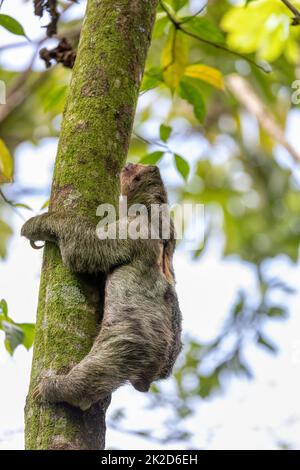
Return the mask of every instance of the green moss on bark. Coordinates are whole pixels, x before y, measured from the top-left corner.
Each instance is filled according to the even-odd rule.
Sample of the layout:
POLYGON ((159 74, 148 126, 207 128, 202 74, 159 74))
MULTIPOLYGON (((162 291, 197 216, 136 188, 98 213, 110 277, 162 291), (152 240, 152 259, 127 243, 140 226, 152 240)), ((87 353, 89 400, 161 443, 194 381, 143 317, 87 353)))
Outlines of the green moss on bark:
MULTIPOLYGON (((96 221, 96 207, 103 202, 117 204, 119 192, 119 173, 126 159, 138 93, 158 0, 89 0, 63 119, 53 180, 50 210, 77 210, 96 221)), ((105 434, 105 413, 108 403, 98 403, 85 413, 65 404, 54 405, 34 403, 31 398, 32 390, 42 376, 53 373, 64 373, 81 360, 89 350, 98 331, 102 313, 104 279, 72 275, 62 264, 58 249, 50 244, 46 245, 42 272, 30 390, 27 399, 25 414, 26 427, 25 434, 27 449, 95 449, 104 448, 105 434)))

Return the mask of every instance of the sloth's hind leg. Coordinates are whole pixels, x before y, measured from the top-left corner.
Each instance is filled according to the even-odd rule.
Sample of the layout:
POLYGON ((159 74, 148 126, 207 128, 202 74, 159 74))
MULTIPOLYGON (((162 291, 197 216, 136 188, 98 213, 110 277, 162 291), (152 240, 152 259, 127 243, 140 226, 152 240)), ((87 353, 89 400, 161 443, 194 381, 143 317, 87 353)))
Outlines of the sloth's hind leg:
POLYGON ((119 324, 111 325, 103 328, 96 340, 89 354, 66 375, 58 375, 49 377, 42 380, 34 392, 34 397, 53 402, 66 402, 83 410, 87 409, 94 403, 105 398, 126 382, 131 382, 138 391, 148 391, 152 381, 156 378, 161 358, 162 350, 154 350, 145 335, 141 334, 142 329, 137 329, 137 325, 130 322, 119 324))
POLYGON ((92 350, 87 356, 66 375, 58 375, 44 378, 35 389, 33 393, 33 398, 53 402, 65 402, 80 408, 84 411, 91 407, 92 404, 104 399, 115 389, 119 387, 122 383, 119 376, 110 372, 108 368, 103 367, 103 362, 97 352, 92 350))

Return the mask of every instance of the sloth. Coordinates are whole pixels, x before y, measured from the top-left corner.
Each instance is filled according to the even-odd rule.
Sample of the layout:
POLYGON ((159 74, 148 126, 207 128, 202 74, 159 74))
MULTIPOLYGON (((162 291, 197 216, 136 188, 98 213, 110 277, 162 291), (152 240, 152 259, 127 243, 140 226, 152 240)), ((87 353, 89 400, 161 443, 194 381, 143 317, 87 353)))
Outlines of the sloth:
MULTIPOLYGON (((169 377, 181 348, 181 314, 176 293, 173 266, 173 254, 176 243, 172 221, 167 238, 162 233, 160 220, 157 238, 99 239, 95 226, 83 216, 68 212, 57 212, 53 211, 30 219, 22 227, 21 235, 27 237, 33 246, 36 241, 46 241, 55 243, 59 246, 63 262, 72 271, 78 273, 106 273, 104 312, 100 330, 89 353, 65 375, 56 375, 43 378, 34 390, 33 395, 34 399, 52 402, 65 402, 85 410, 98 401, 106 399, 112 392, 125 383, 131 383, 136 390, 143 392, 148 391, 152 382, 169 377)), ((120 176, 121 188, 121 195, 127 197, 128 206, 135 204, 143 205, 149 213, 153 204, 160 205, 167 204, 167 194, 158 168, 152 165, 128 164, 123 169, 120 176)), ((133 222, 150 224, 137 214, 133 222)), ((120 218, 116 225, 122 223, 120 218)))

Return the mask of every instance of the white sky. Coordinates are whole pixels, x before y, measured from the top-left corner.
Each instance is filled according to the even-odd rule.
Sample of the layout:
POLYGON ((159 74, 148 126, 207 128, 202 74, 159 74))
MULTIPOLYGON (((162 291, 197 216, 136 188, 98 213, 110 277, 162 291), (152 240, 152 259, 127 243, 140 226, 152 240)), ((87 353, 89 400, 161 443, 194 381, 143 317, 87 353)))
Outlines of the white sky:
MULTIPOLYGON (((281 349, 276 357, 252 346, 246 351, 246 357, 255 374, 255 381, 234 379, 225 385, 224 393, 195 405, 196 415, 186 423, 186 427, 195 433, 193 447, 209 449, 273 449, 279 441, 289 442, 294 448, 300 448, 299 374, 300 366, 300 319, 299 312, 300 296, 298 292, 289 299, 290 317, 286 322, 272 322, 265 328, 268 334, 281 349)), ((253 276, 246 264, 220 260, 220 249, 213 248, 200 262, 192 262, 187 253, 178 252, 175 259, 178 292, 184 319, 184 330, 198 336, 202 340, 212 338, 219 330, 239 288, 243 287, 251 292, 255 289, 253 276)), ((11 221, 15 229, 15 235, 10 243, 8 260, 0 263, 0 298, 5 297, 9 306, 9 312, 15 321, 30 322, 35 320, 41 258, 41 253, 30 248, 29 244, 18 235, 22 220, 15 215, 11 221)), ((31 361, 31 352, 26 352, 23 347, 18 348, 13 358, 9 357, 0 340, 0 449, 23 449, 23 408, 29 380, 31 361)), ((27 188, 41 189, 45 194, 23 197, 21 202, 30 204, 37 212, 47 198, 56 146, 55 139, 45 139, 38 148, 26 143, 19 147, 16 153, 16 182, 27 188)), ((158 430, 165 413, 143 410, 148 398, 129 387, 124 387, 114 394, 110 415, 121 404, 125 404, 127 413, 126 427, 138 429, 142 422, 144 428, 152 427, 158 430)), ((40 37, 39 21, 33 16, 30 3, 25 5, 19 0, 4 1, 3 12, 12 14, 25 25, 30 37, 40 37)), ((167 448, 136 437, 107 429, 107 446, 128 449, 152 449, 167 448)), ((299 287, 298 267, 292 267, 283 259, 279 259, 269 267, 273 275, 278 274, 294 287, 299 287)), ((1 58, 8 66, 21 69, 31 56, 22 49, 11 51, 1 58)), ((297 113, 291 120, 288 135, 294 139, 294 146, 300 146, 299 117, 297 113)), ((193 157, 194 142, 179 142, 175 139, 172 145, 181 145, 182 153, 193 157)), ((0 28, 0 44, 19 40, 0 28)), ((173 174, 163 166, 162 173, 167 181, 173 174)), ((197 145, 198 154, 203 143, 198 140, 197 145)), ((180 448, 185 446, 177 444, 168 448, 180 448)), ((23 211, 26 217, 30 216, 29 212, 23 211)))

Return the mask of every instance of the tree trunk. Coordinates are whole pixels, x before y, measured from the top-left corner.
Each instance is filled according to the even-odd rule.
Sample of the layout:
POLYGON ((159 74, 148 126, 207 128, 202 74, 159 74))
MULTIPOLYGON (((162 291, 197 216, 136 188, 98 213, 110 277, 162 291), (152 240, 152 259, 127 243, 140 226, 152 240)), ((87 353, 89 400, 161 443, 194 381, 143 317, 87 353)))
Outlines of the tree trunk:
MULTIPOLYGON (((156 10, 157 0, 88 0, 87 8, 63 119, 53 180, 50 210, 75 210, 86 215, 96 222, 96 208, 101 202, 117 204, 119 193, 119 173, 126 159, 138 93, 156 10)), ((98 403, 85 413, 66 404, 53 405, 34 403, 31 397, 33 388, 43 376, 50 372, 65 373, 87 354, 98 331, 102 313, 104 279, 74 275, 63 266, 58 249, 53 244, 47 243, 45 249, 40 289, 30 389, 25 408, 25 431, 26 449, 103 449, 105 444, 105 413, 108 403, 98 403)))

